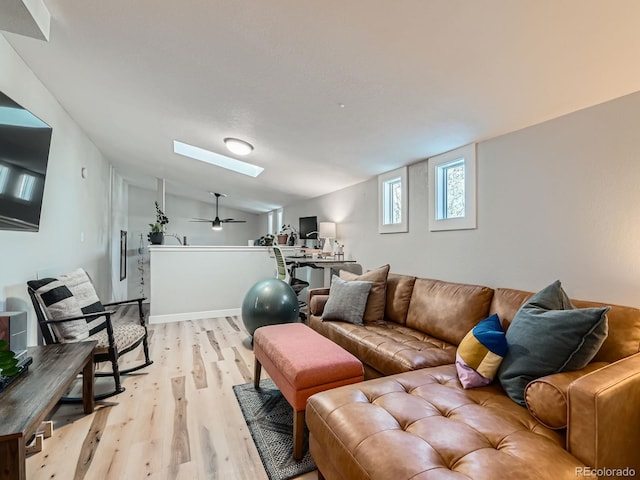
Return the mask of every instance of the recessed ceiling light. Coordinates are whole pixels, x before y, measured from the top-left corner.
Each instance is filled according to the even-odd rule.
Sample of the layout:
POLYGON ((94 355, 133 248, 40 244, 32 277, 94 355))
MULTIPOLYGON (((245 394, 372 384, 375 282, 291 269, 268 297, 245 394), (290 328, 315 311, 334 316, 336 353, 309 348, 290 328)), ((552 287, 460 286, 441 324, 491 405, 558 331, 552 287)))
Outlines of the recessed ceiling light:
POLYGON ((174 152, 178 154, 204 162, 253 177, 257 177, 265 168, 218 154, 205 149, 174 140, 174 152))
POLYGON ((247 155, 252 152, 253 146, 247 142, 239 139, 233 138, 225 138, 224 142, 228 150, 237 155, 241 155, 242 156, 247 155))

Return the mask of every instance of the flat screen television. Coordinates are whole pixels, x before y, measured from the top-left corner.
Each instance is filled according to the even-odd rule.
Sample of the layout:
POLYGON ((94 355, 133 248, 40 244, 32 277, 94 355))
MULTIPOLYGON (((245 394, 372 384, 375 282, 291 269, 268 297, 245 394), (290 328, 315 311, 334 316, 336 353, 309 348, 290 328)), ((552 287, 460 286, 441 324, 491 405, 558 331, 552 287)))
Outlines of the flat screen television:
POLYGON ((317 221, 317 216, 311 217, 299 217, 299 227, 300 239, 317 239, 318 235, 317 230, 318 230, 317 221))
POLYGON ((0 230, 39 231, 41 211, 52 132, 52 128, 0 91, 0 230))

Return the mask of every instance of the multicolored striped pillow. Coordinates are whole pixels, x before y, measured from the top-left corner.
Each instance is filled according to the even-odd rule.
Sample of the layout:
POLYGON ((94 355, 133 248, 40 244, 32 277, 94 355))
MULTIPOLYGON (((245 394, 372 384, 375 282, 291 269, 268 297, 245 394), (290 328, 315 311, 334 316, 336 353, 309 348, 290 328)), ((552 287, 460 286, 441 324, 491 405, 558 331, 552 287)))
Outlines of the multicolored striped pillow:
POLYGON ((507 350, 507 342, 498 316, 494 314, 477 324, 461 341, 456 352, 456 367, 461 384, 465 389, 489 385, 494 378, 507 350))
MULTIPOLYGON (((56 278, 46 278, 27 282, 30 288, 34 290, 38 301, 46 312, 49 320, 60 320, 65 318, 78 317, 83 315, 81 308, 73 294, 65 284, 56 278)), ((68 342, 74 342, 86 339, 89 335, 89 329, 84 319, 79 319, 70 321, 50 324, 55 335, 59 342, 63 343, 68 342)))

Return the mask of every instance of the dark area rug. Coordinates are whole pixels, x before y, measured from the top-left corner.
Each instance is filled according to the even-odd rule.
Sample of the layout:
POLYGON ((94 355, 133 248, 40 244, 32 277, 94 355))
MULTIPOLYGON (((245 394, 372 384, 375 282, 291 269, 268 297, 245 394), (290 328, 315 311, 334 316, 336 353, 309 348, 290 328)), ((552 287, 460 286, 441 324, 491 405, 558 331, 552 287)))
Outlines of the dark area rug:
POLYGON ((292 456, 293 446, 293 410, 281 393, 270 379, 263 379, 260 383, 260 389, 255 391, 253 383, 233 386, 233 389, 267 474, 270 480, 286 480, 304 474, 317 468, 308 450, 308 433, 305 433, 305 453, 302 459, 298 461, 293 460, 292 456))

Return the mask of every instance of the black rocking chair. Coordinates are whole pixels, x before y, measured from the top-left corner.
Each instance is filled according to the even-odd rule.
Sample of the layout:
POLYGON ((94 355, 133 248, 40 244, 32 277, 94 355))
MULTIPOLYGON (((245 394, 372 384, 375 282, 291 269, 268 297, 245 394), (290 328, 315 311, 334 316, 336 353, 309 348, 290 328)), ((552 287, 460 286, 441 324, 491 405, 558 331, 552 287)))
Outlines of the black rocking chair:
MULTIPOLYGON (((111 316, 117 311, 104 309, 96 310, 72 317, 50 318, 43 296, 39 294, 38 289, 50 282, 58 281, 56 279, 45 279, 27 282, 29 295, 33 304, 40 330, 46 344, 62 343, 56 332, 56 327, 63 323, 84 320, 91 326, 88 337, 81 340, 97 340, 98 343, 94 351, 94 362, 99 363, 109 361, 112 367, 112 372, 96 372, 95 376, 113 376, 115 384, 115 389, 106 393, 96 394, 94 400, 101 400, 122 393, 125 389, 121 384, 120 376, 143 368, 153 363, 149 356, 148 338, 142 303, 145 298, 140 298, 103 304, 105 308, 137 303, 139 319, 139 323, 117 324, 112 323, 111 316), (127 369, 121 370, 118 363, 119 358, 124 354, 133 350, 142 344, 145 358, 144 363, 127 369), (97 318, 105 318, 96 325, 92 324, 97 318)), ((74 398, 66 397, 62 400, 70 402, 82 401, 82 398, 74 398)))

